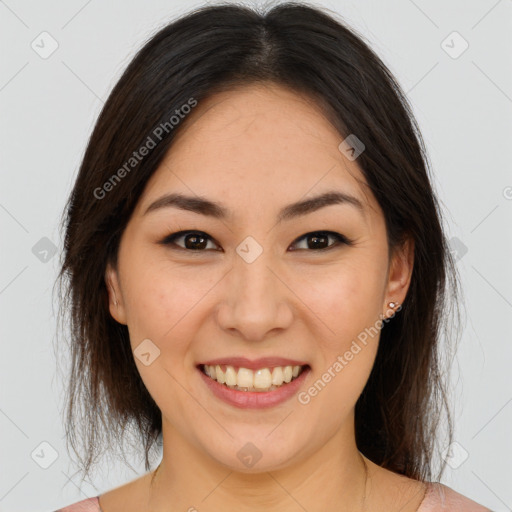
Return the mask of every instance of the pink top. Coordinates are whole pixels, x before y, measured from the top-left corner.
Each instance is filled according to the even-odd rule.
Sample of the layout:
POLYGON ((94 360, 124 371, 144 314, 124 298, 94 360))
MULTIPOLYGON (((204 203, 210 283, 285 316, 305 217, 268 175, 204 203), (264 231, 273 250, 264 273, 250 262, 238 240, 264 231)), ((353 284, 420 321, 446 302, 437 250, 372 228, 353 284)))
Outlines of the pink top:
MULTIPOLYGON (((464 496, 447 486, 440 483, 428 483, 427 491, 424 498, 416 512, 492 512, 491 510, 464 496)), ((98 497, 89 498, 60 509, 55 512, 103 512, 99 505, 99 498, 98 497)))

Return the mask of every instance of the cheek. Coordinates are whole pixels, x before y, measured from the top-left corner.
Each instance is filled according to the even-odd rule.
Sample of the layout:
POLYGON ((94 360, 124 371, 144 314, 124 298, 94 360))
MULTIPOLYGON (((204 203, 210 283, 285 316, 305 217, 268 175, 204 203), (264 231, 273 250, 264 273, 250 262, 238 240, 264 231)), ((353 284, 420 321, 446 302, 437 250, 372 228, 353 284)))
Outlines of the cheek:
POLYGON ((198 325, 201 301, 212 287, 215 281, 210 278, 204 280, 204 272, 188 270, 161 258, 138 257, 132 252, 130 262, 131 268, 124 266, 127 316, 131 344, 138 371, 147 389, 162 411, 171 411, 174 418, 186 417, 190 397, 184 390, 181 383, 186 382, 191 372, 195 371, 190 350, 190 344, 198 325), (148 338, 157 348, 158 355, 149 365, 145 365, 137 356, 137 347, 148 338))
POLYGON ((364 388, 373 366, 378 347, 380 332, 377 321, 381 312, 381 300, 385 271, 385 267, 373 258, 363 258, 361 252, 356 257, 347 258, 335 265, 315 270, 314 274, 302 275, 301 284, 305 304, 315 313, 311 318, 318 322, 317 333, 321 330, 323 334, 315 336, 318 349, 318 357, 314 381, 303 401, 310 400, 311 412, 315 411, 319 419, 331 425, 336 424, 351 411, 364 388))
POLYGON ((197 314, 201 309, 201 303, 218 280, 212 273, 192 267, 171 263, 164 258, 142 253, 138 258, 133 252, 129 267, 125 268, 125 280, 127 320, 133 345, 137 345, 142 339, 149 338, 164 350, 172 344, 172 352, 179 353, 185 347, 195 320, 197 324, 197 314))
POLYGON ((354 254, 354 257, 348 257, 335 264, 314 268, 296 273, 297 293, 309 311, 314 313, 312 318, 318 320, 318 324, 326 336, 322 337, 332 349, 341 350, 362 332, 375 324, 381 312, 381 301, 385 272, 385 267, 374 260, 366 259, 354 254))

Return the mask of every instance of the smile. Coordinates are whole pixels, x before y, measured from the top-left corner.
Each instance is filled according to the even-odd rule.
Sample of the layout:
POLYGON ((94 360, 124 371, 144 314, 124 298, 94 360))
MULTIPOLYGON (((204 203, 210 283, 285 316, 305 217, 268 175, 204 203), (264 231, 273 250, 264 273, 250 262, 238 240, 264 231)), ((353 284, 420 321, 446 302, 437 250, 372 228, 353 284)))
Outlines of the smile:
POLYGON ((264 392, 273 391, 289 383, 300 376, 302 372, 306 369, 308 365, 282 366, 277 366, 272 368, 264 367, 266 368, 252 369, 227 365, 200 365, 201 371, 211 379, 231 389, 247 392, 264 392))
POLYGON ((298 393, 311 373, 311 366, 304 361, 293 360, 280 357, 265 357, 254 360, 250 360, 243 357, 230 357, 206 361, 196 366, 199 375, 209 393, 221 401, 233 407, 244 409, 262 409, 274 407, 285 403, 298 393))

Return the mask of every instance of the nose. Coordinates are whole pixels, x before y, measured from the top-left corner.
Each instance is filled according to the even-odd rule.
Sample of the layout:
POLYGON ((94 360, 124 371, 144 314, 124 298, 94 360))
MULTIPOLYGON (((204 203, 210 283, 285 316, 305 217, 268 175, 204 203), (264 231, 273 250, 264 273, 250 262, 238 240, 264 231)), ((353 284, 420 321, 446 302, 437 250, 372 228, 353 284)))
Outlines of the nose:
POLYGON ((236 257, 231 271, 226 275, 222 300, 217 310, 217 320, 221 328, 239 336, 249 341, 260 341, 265 339, 274 331, 283 330, 290 326, 293 319, 293 313, 291 301, 292 291, 287 287, 285 279, 280 274, 278 268, 264 252, 254 261, 250 264, 240 257, 236 257))

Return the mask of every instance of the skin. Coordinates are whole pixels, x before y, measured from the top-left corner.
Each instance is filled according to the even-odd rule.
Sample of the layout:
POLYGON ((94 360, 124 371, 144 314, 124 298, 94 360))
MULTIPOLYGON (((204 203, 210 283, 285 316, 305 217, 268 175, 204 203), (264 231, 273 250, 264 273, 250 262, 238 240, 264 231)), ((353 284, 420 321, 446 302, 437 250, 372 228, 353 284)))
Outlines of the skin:
POLYGON ((347 350, 360 333, 391 313, 388 302, 403 302, 410 284, 414 248, 410 239, 389 258, 384 217, 356 161, 349 161, 337 147, 343 139, 310 99, 273 84, 257 84, 218 94, 202 102, 189 115, 167 155, 146 186, 121 239, 117 269, 108 266, 105 275, 110 297, 110 312, 117 321, 128 326, 133 350, 146 338, 160 349, 160 355, 148 367, 135 358, 141 377, 163 414, 163 461, 150 490, 152 472, 100 496, 103 512, 191 510, 285 511, 362 510, 362 496, 366 491, 365 510, 416 511, 424 495, 424 484, 381 468, 365 458, 370 474, 365 486, 365 468, 355 443, 354 408, 373 367, 380 335, 375 335, 327 385, 305 406, 294 397, 282 404, 265 410, 240 410, 217 399, 205 385, 195 365, 216 357, 243 356, 253 359, 271 355, 307 361, 312 369, 300 391, 306 390, 347 350), (300 217, 277 223, 278 210, 289 204, 333 189, 356 196, 364 205, 364 215, 348 204, 331 205, 300 217), (200 196, 223 204, 233 215, 223 220, 168 206, 143 215, 150 203, 169 192, 200 196), (182 249, 157 243, 168 235, 183 230, 202 231, 211 237, 202 252, 185 249, 186 237, 175 241, 182 249), (322 230, 340 233, 354 241, 353 245, 326 241, 332 248, 322 252, 304 235, 322 230), (254 238, 264 251, 253 263, 247 263, 235 250, 248 235, 254 238), (236 455, 250 441, 263 455, 256 465, 248 469, 236 455))

